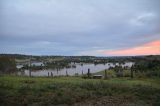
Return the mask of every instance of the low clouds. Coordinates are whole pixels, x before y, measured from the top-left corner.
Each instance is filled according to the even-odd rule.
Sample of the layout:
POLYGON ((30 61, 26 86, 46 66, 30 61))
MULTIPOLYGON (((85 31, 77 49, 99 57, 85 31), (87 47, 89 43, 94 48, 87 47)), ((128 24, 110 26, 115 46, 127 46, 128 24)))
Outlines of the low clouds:
POLYGON ((0 53, 19 53, 45 55, 108 55, 100 53, 103 51, 110 50, 128 49, 136 47, 155 40, 160 39, 160 30, 158 29, 160 25, 160 12, 159 5, 159 0, 140 0, 142 1, 136 0, 129 1, 123 0, 122 1, 116 0, 103 0, 99 1, 95 0, 90 1, 82 0, 44 0, 6 0, 0 0, 0 17, 0 53))

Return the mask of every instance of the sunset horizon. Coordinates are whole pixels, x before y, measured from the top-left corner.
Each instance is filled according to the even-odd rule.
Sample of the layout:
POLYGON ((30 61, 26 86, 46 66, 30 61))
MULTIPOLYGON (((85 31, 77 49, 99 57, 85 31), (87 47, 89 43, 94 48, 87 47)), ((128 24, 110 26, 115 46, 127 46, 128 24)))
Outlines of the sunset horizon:
POLYGON ((160 0, 0 0, 0 106, 160 106, 160 0))

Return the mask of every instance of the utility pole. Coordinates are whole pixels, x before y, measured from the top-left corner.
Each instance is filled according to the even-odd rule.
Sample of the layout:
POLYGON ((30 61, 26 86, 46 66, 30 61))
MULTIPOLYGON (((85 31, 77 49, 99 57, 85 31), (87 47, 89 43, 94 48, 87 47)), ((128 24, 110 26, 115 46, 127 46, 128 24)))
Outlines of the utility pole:
POLYGON ((133 78, 133 70, 134 72, 133 68, 133 64, 131 67, 131 78, 133 78))
POLYGON ((29 77, 31 77, 31 60, 32 56, 31 55, 29 63, 30 65, 29 73, 29 77))

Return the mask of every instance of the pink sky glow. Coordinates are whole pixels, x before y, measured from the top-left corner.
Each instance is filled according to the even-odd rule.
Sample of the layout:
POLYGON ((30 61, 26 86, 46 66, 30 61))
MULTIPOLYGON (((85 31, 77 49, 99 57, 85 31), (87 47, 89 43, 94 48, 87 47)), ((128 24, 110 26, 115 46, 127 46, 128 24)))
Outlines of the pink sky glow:
POLYGON ((157 41, 154 41, 144 44, 143 45, 131 48, 119 50, 107 50, 103 52, 105 55, 109 55, 120 56, 128 56, 143 55, 160 55, 160 40, 155 40, 157 41))

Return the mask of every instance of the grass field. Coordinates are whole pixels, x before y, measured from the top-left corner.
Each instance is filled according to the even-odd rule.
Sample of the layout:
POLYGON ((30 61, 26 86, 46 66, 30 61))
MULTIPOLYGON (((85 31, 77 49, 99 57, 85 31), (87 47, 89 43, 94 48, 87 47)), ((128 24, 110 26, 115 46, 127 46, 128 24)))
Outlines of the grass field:
POLYGON ((28 78, 30 77, 10 76, 0 76, 0 106, 52 106, 56 105, 61 106, 71 106, 69 105, 78 106, 114 106, 121 106, 159 106, 160 104, 160 79, 156 78, 148 79, 132 79, 125 77, 127 78, 111 78, 106 80, 100 79, 83 79, 80 77, 58 77, 54 78, 40 77, 36 77, 28 78))

